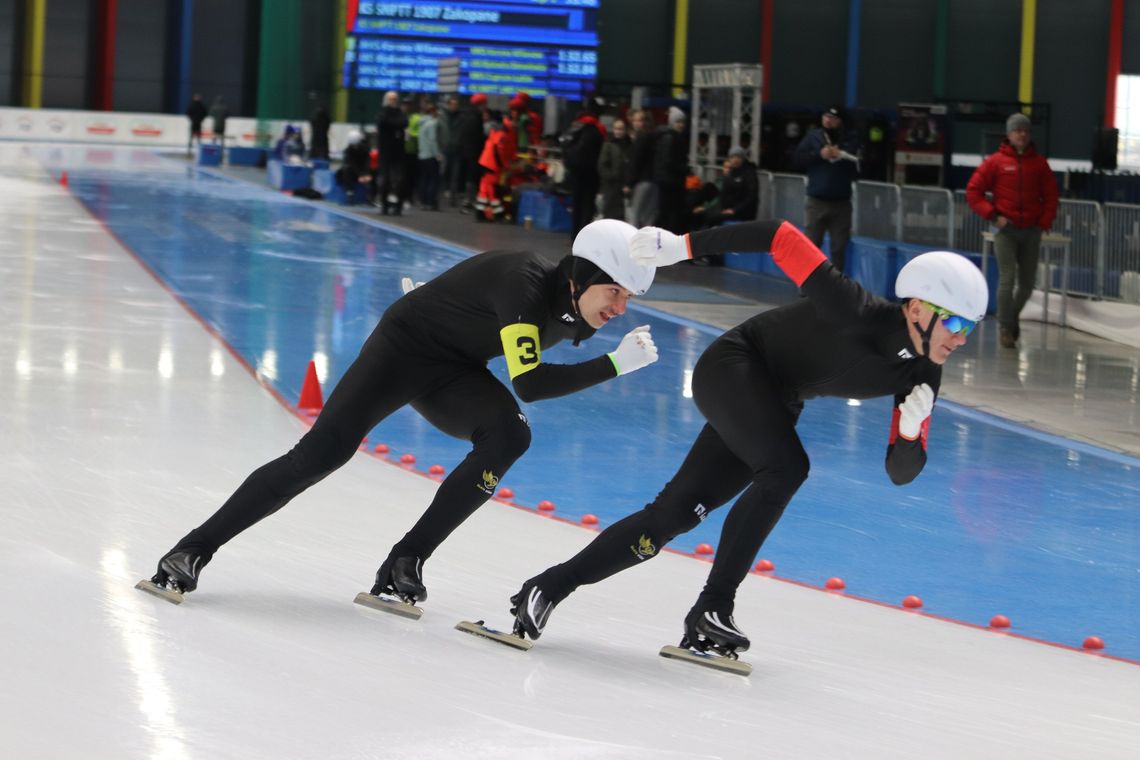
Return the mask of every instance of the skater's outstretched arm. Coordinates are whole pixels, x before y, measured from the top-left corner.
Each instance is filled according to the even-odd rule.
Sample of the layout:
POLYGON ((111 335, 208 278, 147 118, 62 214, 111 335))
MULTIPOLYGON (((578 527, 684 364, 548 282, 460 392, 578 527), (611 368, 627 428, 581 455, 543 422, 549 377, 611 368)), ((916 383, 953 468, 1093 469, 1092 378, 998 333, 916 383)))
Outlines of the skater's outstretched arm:
MULTIPOLYGON (((690 259, 725 253, 769 253, 780 268, 812 302, 819 314, 830 321, 846 326, 860 322, 876 311, 882 312, 886 301, 866 291, 858 282, 846 277, 830 263, 824 254, 794 225, 781 218, 723 226, 679 236, 662 229, 651 227, 640 229, 631 242, 631 252, 635 259, 661 267, 690 259)), ((876 320, 871 320, 867 326, 872 327, 876 320)))

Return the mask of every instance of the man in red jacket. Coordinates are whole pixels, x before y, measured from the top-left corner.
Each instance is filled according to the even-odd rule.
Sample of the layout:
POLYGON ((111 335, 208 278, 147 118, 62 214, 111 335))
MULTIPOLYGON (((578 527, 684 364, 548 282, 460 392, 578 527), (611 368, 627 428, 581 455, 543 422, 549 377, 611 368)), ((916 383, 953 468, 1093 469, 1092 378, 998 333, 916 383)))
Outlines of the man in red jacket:
POLYGON ((1030 118, 1015 112, 1006 121, 1007 136, 998 151, 986 158, 971 177, 966 190, 967 201, 975 212, 995 224, 994 248, 999 270, 999 281, 997 302, 1001 345, 1006 348, 1016 348, 1020 330, 1018 318, 1034 287, 1042 232, 1050 229, 1056 215, 1058 203, 1057 183, 1045 157, 1037 153, 1032 142, 1030 118), (987 191, 992 194, 992 201, 986 198, 987 191))

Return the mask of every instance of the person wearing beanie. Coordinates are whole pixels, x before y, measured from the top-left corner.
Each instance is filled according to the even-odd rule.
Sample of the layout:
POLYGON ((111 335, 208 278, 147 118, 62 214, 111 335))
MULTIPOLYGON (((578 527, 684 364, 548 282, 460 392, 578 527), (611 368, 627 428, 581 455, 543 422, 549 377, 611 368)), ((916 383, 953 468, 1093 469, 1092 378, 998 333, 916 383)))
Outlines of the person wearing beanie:
POLYGON ((668 125, 659 129, 653 149, 653 180, 657 188, 658 206, 655 225, 678 234, 688 231, 688 215, 685 203, 685 182, 688 171, 688 157, 689 143, 686 132, 687 122, 686 114, 679 107, 671 106, 668 112, 668 125))
POLYGON ((580 588, 653 560, 673 538, 696 527, 711 511, 731 503, 705 586, 684 619, 680 650, 670 655, 737 672, 748 666, 735 662, 737 653, 749 649, 750 639, 733 620, 735 596, 766 539, 810 473, 809 457, 795 429, 802 410, 816 398, 893 398, 892 410, 884 416, 886 474, 900 487, 916 480, 926 464, 930 429, 944 367, 982 317, 988 301, 987 285, 979 269, 964 256, 942 250, 917 255, 901 269, 894 285, 899 302, 877 297, 843 274, 789 221, 774 219, 719 227, 678 237, 654 227, 639 230, 630 244, 634 258, 660 267, 731 251, 764 251, 805 296, 802 300, 754 315, 712 342, 697 361, 691 379, 692 398, 706 422, 677 471, 647 506, 610 525, 576 555, 525 581, 511 600, 516 634, 539 639, 556 605, 580 588))
POLYGON ((468 258, 419 287, 404 282, 405 295, 389 306, 358 356, 333 389, 312 427, 291 451, 254 471, 216 512, 161 558, 156 575, 141 588, 176 603, 198 586, 200 572, 223 545, 347 463, 370 430, 401 407, 411 406, 438 430, 472 443, 471 451, 442 482, 426 512, 383 560, 365 604, 415 617, 421 613, 412 603, 427 599, 422 567, 438 546, 495 493, 501 478, 530 445, 532 431, 514 395, 486 366, 491 359, 504 356, 513 393, 527 403, 571 394, 648 366, 658 358, 648 326, 633 328, 612 350, 576 364, 552 364, 543 352, 563 340, 579 343, 625 312, 630 297, 643 294, 653 282, 655 267, 634 261, 628 244, 637 230, 624 222, 603 219, 586 227, 574 240, 571 253, 556 263, 533 251, 490 251, 468 258))
POLYGON ((1006 137, 997 151, 986 158, 971 176, 966 189, 967 202, 976 213, 994 225, 994 249, 999 275, 997 306, 1001 347, 1015 349, 1020 338, 1019 316, 1035 286, 1042 234, 1050 229, 1057 213, 1059 194, 1056 179, 1045 157, 1038 153, 1032 140, 1032 122, 1024 113, 1011 114, 1006 121, 1006 137), (991 193, 992 201, 985 196, 991 193))
POLYGON ((821 116, 820 126, 810 130, 800 142, 793 156, 793 167, 807 174, 805 205, 805 232, 814 244, 822 248, 825 232, 830 236, 829 250, 831 261, 841 272, 845 269, 845 251, 851 235, 852 221, 852 183, 858 179, 858 161, 859 145, 854 133, 848 128, 846 111, 840 104, 827 107, 821 116))

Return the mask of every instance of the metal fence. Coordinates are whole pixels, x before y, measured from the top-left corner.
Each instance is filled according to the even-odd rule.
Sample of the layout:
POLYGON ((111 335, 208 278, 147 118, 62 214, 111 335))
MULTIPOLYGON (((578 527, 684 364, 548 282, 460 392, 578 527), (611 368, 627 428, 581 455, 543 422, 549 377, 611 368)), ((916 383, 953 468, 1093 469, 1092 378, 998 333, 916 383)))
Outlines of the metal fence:
MULTIPOLYGON (((1060 201, 1052 233, 1070 238, 1068 276, 1061 274, 1062 256, 1056 245, 1042 247, 1042 256, 1047 258, 1039 269, 1041 285, 1057 291, 1064 280, 1066 293, 1140 303, 1140 205, 1108 204, 1067 199, 1060 201)), ((854 190, 856 235, 980 253, 983 243, 982 233, 990 228, 990 223, 973 212, 967 204, 964 192, 857 181, 854 190), (891 199, 893 194, 899 199, 897 208, 891 199)))
POLYGON ((982 234, 989 226, 987 221, 972 211, 966 201, 965 190, 958 190, 953 193, 954 242, 957 249, 975 252, 981 252, 983 241, 982 234))
POLYGON ((855 191, 853 195, 853 233, 860 236, 891 240, 902 240, 901 190, 899 186, 894 184, 866 181, 855 182, 855 191))
POLYGON ((948 189, 904 186, 900 188, 900 200, 902 233, 901 238, 903 242, 925 245, 938 248, 954 248, 955 238, 954 197, 948 189))
MULTIPOLYGON (((1066 292, 1090 297, 1140 303, 1140 205, 1073 200, 1061 200, 1051 232, 1071 239, 1066 292)), ((969 208, 964 191, 860 181, 853 188, 853 233, 862 237, 971 252, 982 252, 983 235, 992 225, 969 208)), ((759 218, 784 218, 802 227, 805 222, 804 208, 807 180, 804 175, 759 171, 759 218)), ((1043 246, 1039 277, 1053 290, 1060 289, 1062 256, 1055 245, 1043 246)))
MULTIPOLYGON (((1069 263, 1068 292, 1101 297, 1104 288, 1097 283, 1103 283, 1104 273, 1103 269, 1098 270, 1099 248, 1103 234, 1103 215, 1099 204, 1092 201, 1060 200, 1057 214, 1051 232, 1071 238, 1069 263)), ((1050 265, 1056 267, 1060 262, 1052 259, 1050 265)), ((1059 284, 1054 277, 1053 286, 1059 284)))
POLYGON ((805 214, 804 205, 806 193, 806 176, 794 174, 774 174, 770 174, 771 180, 771 217, 785 219, 800 226, 805 225, 805 214))
POLYGON ((1104 233, 1101 239, 1099 277, 1100 296, 1140 304, 1140 206, 1110 203, 1103 205, 1103 225, 1104 233))

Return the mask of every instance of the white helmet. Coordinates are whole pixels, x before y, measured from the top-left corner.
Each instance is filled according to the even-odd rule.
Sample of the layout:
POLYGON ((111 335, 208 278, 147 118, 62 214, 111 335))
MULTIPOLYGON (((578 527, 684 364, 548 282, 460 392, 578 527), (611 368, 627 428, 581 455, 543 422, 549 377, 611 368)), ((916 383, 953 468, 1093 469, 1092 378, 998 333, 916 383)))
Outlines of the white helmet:
MULTIPOLYGON (((588 260, 619 285, 637 295, 643 295, 653 282, 656 268, 635 261, 630 252, 630 242, 637 229, 628 223, 613 219, 604 219, 587 224, 575 237, 572 247, 572 256, 588 260)), ((590 283, 578 282, 583 291, 590 283)))
POLYGON ((987 283, 979 268, 962 255, 946 251, 932 251, 918 256, 908 262, 899 272, 895 285, 896 296, 903 299, 917 298, 974 321, 983 320, 989 301, 989 293, 987 283))
POLYGON ((347 140, 348 144, 356 144, 362 141, 364 136, 362 132, 357 129, 352 129, 347 134, 347 140))

